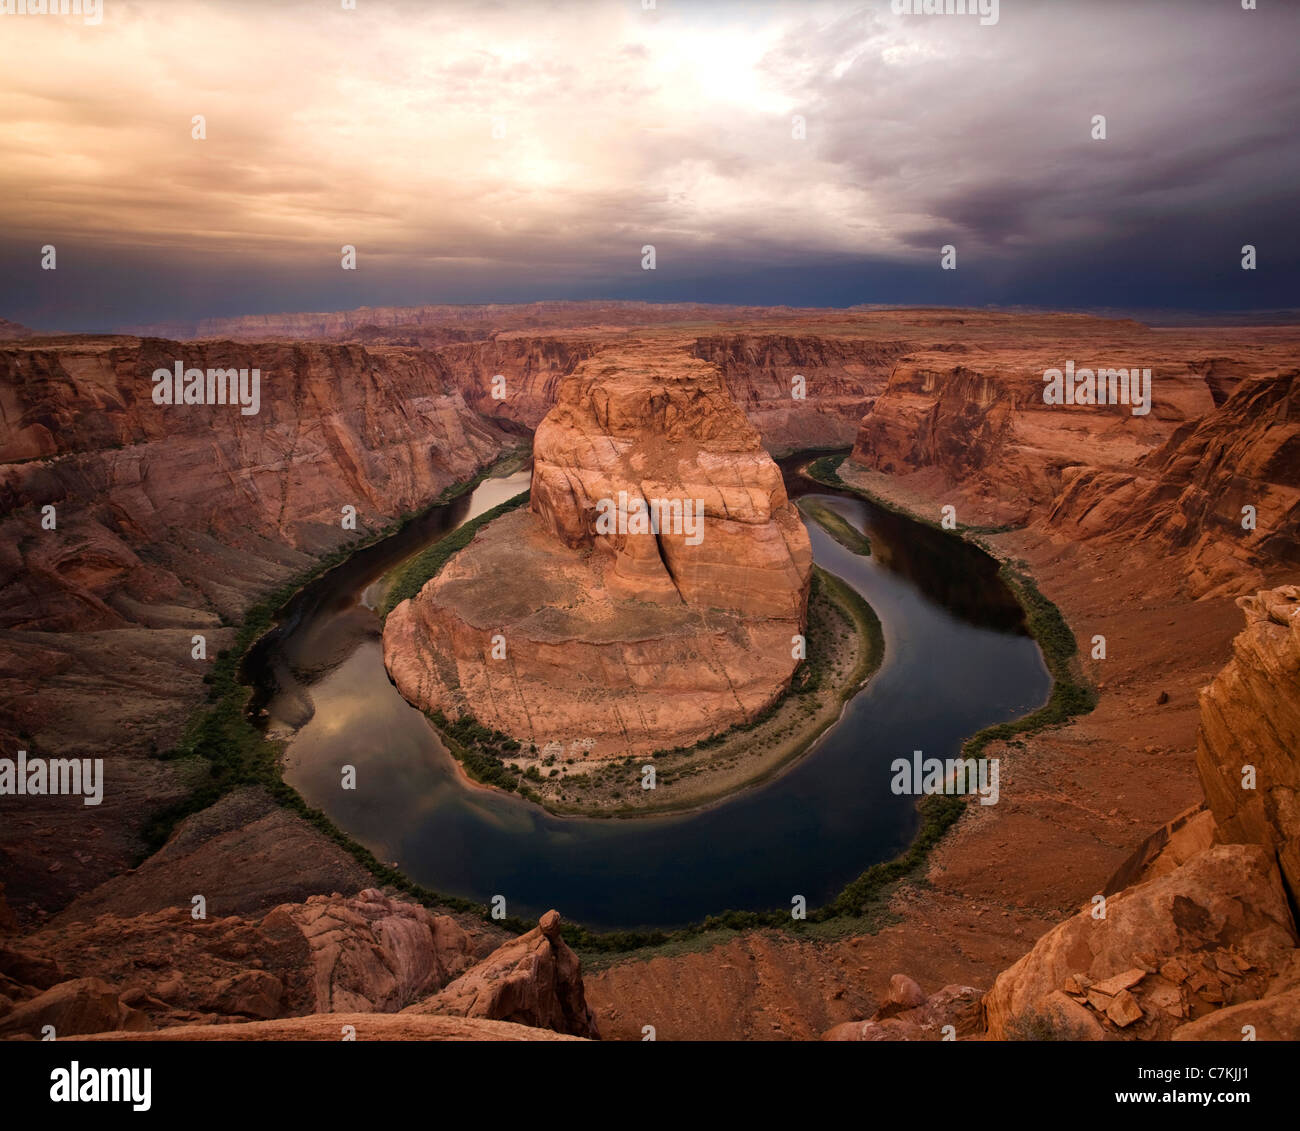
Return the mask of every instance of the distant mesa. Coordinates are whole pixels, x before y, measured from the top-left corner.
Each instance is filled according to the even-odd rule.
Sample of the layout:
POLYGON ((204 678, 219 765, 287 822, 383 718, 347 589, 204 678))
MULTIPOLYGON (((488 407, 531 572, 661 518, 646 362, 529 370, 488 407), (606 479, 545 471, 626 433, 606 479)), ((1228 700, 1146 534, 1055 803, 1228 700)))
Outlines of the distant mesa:
POLYGON ((16 322, 0 318, 0 341, 24 339, 39 336, 39 332, 16 322))

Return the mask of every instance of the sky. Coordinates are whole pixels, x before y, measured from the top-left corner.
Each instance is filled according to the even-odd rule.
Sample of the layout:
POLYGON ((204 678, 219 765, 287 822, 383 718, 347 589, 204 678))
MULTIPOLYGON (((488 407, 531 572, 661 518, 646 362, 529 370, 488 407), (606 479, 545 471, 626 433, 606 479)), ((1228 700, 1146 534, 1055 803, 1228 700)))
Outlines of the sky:
POLYGON ((1258 310, 1300 306, 1300 65, 1300 3, 1267 0, 1246 11, 1239 0, 999 0, 996 23, 975 14, 896 14, 890 2, 646 0, 417 0, 196 0, 103 0, 97 24, 84 15, 10 14, 18 0, 0 0, 0 316, 45 330, 97 330, 213 316, 390 305, 604 299, 838 306, 868 303, 1041 306, 1064 309, 1258 310), (342 246, 356 247, 356 271, 341 268, 342 246), (1256 247, 1257 269, 1241 269, 1244 244, 1256 247), (941 267, 943 246, 955 247, 955 271, 941 267), (642 269, 644 246, 655 247, 655 270, 642 269))

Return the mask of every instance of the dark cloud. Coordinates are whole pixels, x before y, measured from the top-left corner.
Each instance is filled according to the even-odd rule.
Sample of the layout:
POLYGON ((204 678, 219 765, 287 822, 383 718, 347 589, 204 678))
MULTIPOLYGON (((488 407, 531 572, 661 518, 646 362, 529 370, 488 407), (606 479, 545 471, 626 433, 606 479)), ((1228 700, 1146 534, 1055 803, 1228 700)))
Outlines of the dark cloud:
POLYGON ((99 29, 20 28, 0 45, 11 88, 0 139, 0 315, 52 329, 94 328, 231 313, 391 304, 595 297, 833 305, 906 302, 1224 310, 1300 306, 1295 186, 1300 180, 1300 86, 1295 77, 1300 5, 1267 4, 1251 13, 1232 3, 1002 0, 996 26, 968 17, 895 17, 887 4, 787 3, 617 5, 513 2, 435 5, 368 2, 366 18, 321 17, 313 4, 135 2, 99 29), (341 243, 360 247, 361 271, 338 270, 341 243), (39 271, 39 247, 58 244, 59 272, 39 271), (192 142, 188 119, 208 114, 209 141, 192 142), (1239 270, 1242 244, 1259 247, 1259 270, 1239 270), (958 271, 939 270, 940 246, 958 246, 958 271), (641 244, 657 246, 658 271, 640 271, 641 244), (1107 140, 1090 137, 1092 115, 1107 116, 1107 140), (792 138, 793 116, 804 118, 806 138, 792 138))

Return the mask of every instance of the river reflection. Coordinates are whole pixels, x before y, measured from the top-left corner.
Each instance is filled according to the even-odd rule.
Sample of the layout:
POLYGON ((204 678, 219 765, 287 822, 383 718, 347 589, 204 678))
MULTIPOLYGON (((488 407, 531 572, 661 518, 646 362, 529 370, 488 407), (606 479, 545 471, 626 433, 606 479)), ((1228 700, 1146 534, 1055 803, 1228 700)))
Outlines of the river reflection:
POLYGON ((550 908, 596 928, 679 925, 725 909, 788 908, 794 894, 816 907, 869 865, 896 855, 911 840, 917 820, 914 799, 891 794, 889 763, 918 749, 941 758, 956 755, 964 738, 987 725, 1021 716, 1045 702, 1051 683, 1036 644, 1025 634, 1018 604, 997 577, 997 564, 981 551, 906 518, 798 479, 793 460, 782 462, 791 496, 812 494, 869 534, 872 557, 857 557, 809 523, 816 563, 845 580, 874 607, 882 623, 887 653, 879 671, 812 751, 783 774, 706 811, 678 816, 624 820, 557 818, 513 795, 466 786, 427 720, 396 693, 383 666, 373 585, 391 566, 448 530, 526 488, 528 472, 483 482, 472 494, 423 518, 421 525, 355 556, 295 598, 278 629, 263 640, 246 665, 273 734, 291 734, 284 777, 307 799, 376 853, 431 889, 484 901, 501 893, 510 914, 533 917, 550 908), (339 788, 343 764, 357 767, 357 790, 339 788))

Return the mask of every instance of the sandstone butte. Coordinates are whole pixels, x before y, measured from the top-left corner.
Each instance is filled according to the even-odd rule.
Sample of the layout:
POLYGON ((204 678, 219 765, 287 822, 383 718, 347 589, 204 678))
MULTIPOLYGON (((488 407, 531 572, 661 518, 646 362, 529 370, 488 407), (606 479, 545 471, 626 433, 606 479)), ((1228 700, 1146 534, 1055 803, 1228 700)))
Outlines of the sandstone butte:
POLYGON ((757 432, 728 394, 717 367, 675 349, 607 350, 580 364, 559 388, 557 402, 536 430, 530 506, 494 521, 413 598, 393 609, 384 627, 384 659, 397 688, 412 704, 456 718, 466 713, 524 743, 579 742, 590 758, 609 758, 690 744, 756 716, 784 691, 797 665, 793 638, 804 629, 813 558, 807 533, 757 432), (657 531, 639 532, 630 522, 601 526, 601 506, 617 508, 625 497, 628 515, 662 500, 697 509, 696 527, 666 511, 657 531))
MULTIPOLYGON (((374 880, 350 855, 258 787, 242 787, 182 822, 166 845, 136 867, 148 816, 188 794, 180 766, 150 755, 173 745, 204 696, 204 665, 188 658, 192 632, 229 648, 245 608, 351 537, 338 529, 338 507, 357 504, 363 530, 374 530, 487 465, 551 411, 568 376, 605 350, 668 346, 715 366, 770 451, 857 443, 840 475, 925 518, 954 503, 961 523, 1001 528, 982 536, 997 554, 1020 560, 1068 619, 1101 699, 1093 713, 988 755, 1004 757, 1001 803, 964 819, 935 850, 925 883, 890 898, 897 922, 876 933, 818 944, 748 931, 707 951, 609 965, 583 982, 603 1038, 639 1040, 647 1023, 664 1039, 817 1037, 935 1039, 950 1022, 962 1037, 1013 1036, 1042 1025, 1109 1038, 1234 1039, 1249 1022, 1263 1039, 1296 1038, 1300 969, 1294 940, 1298 683, 1293 584, 1300 557, 1300 332, 1292 326, 1153 327, 1086 316, 957 310, 761 311, 610 304, 344 312, 152 330, 191 340, 46 334, 0 323, 0 739, 5 748, 104 758, 112 790, 92 818, 47 798, 5 808, 0 833, 0 1021, 52 993, 22 1017, 75 1017, 74 1029, 337 1037, 337 1022, 359 1016, 358 1040, 377 1033, 450 1039, 518 1037, 514 1021, 396 1012, 438 994, 509 940, 481 919, 438 915, 368 891, 374 880), (263 414, 154 413, 147 397, 151 370, 181 357, 200 366, 261 366, 263 414), (1151 366, 1153 411, 1043 406, 1041 372, 1072 358, 1079 364, 1151 366), (1106 936, 1073 914, 1105 890, 1115 919, 1106 936), (219 916, 196 925, 186 910, 199 889, 219 916), (59 536, 41 531, 40 508, 58 508, 59 536), (1256 793, 1239 788, 1245 761, 1260 775, 1256 793), (1108 638, 1105 661, 1087 655, 1094 632, 1108 638), (933 993, 890 985, 901 969, 933 993), (806 378, 807 400, 790 397, 793 376, 806 378), (507 379, 505 399, 492 397, 494 374, 507 379)), ((531 943, 508 959, 515 978, 543 949, 531 943)), ((539 1019, 574 1009, 539 999, 539 1019)))

